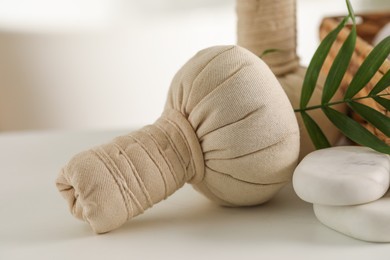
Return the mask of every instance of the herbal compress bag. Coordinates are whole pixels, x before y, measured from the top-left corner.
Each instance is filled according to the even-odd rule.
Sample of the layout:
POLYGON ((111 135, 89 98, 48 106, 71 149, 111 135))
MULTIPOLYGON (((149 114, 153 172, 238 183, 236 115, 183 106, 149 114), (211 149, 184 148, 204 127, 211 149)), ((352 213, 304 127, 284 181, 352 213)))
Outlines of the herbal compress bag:
MULTIPOLYGON (((238 18, 237 27, 237 33, 238 45, 242 46, 259 56, 268 50, 275 50, 276 51, 265 55, 262 58, 270 67, 285 91, 291 103, 294 108, 299 108, 300 98, 303 83, 306 72, 306 68, 299 65, 299 59, 296 53, 296 0, 236 0, 236 9, 238 18)), ((342 136, 338 129, 328 120, 321 110, 317 109, 309 112, 311 116, 319 125, 332 145, 336 144, 342 136)), ((301 116, 297 113, 297 117, 300 129, 301 140, 300 153, 300 158, 315 150, 307 131, 303 123, 301 116)), ((321 104, 322 89, 325 81, 321 75, 308 106, 321 104)), ((342 113, 346 113, 346 105, 344 104, 333 107, 342 113)), ((334 96, 333 100, 342 100, 342 94, 340 90, 334 96)))
POLYGON ((279 83, 266 64, 247 50, 234 46, 220 46, 206 49, 199 52, 183 66, 174 78, 169 91, 166 105, 161 117, 153 124, 124 136, 117 137, 111 142, 78 154, 63 168, 56 182, 58 188, 67 201, 73 215, 88 222, 96 233, 108 232, 120 226, 128 220, 142 213, 154 204, 166 198, 187 182, 210 199, 222 205, 233 206, 243 206, 256 205, 267 201, 286 183, 290 181, 299 153, 299 129, 290 103, 279 83))

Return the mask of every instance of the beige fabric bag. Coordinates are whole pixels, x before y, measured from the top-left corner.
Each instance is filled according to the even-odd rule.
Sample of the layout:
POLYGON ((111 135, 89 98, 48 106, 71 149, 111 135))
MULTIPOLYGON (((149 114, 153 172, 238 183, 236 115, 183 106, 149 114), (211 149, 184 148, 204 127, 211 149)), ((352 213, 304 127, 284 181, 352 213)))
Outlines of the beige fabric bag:
MULTIPOLYGON (((277 51, 264 56, 263 59, 270 67, 282 86, 294 108, 299 108, 300 96, 302 86, 307 69, 299 65, 299 59, 296 53, 297 42, 296 35, 296 0, 236 0, 236 9, 238 18, 237 27, 237 33, 238 45, 245 47, 257 55, 261 55, 265 51, 271 49, 276 49, 277 51)), ((342 135, 339 131, 327 118, 320 109, 308 112, 319 125, 324 132, 331 144, 334 145, 341 139, 342 135)), ((309 153, 315 150, 299 113, 296 113, 300 129, 301 140, 300 153, 300 160, 309 153)), ((323 77, 320 77, 308 106, 321 104, 321 98, 323 86, 325 81, 323 77)), ((347 109, 346 104, 341 104, 335 107, 337 110, 345 114, 347 109)), ((342 93, 340 91, 335 94, 333 100, 342 100, 342 93)))
POLYGON ((287 97, 275 77, 265 63, 245 49, 234 46, 220 46, 202 50, 183 66, 173 79, 165 109, 161 117, 153 124, 124 136, 118 137, 111 142, 78 154, 63 168, 57 180, 57 187, 68 202, 72 214, 89 223, 95 232, 102 233, 115 229, 131 218, 142 213, 154 204, 166 198, 188 181, 199 191, 215 202, 229 206, 246 206, 260 204, 270 199, 285 183, 289 182, 296 164, 299 151, 299 130, 292 108, 287 97))

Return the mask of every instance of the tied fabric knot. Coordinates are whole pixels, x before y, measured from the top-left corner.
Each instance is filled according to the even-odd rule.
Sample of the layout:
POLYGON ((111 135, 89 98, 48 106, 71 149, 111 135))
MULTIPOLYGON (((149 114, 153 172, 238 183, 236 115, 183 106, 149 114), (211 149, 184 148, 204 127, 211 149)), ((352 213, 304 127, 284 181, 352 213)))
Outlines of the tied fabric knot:
POLYGON ((63 170, 57 180, 57 187, 68 202, 71 211, 74 216, 89 223, 96 233, 103 233, 111 230, 121 225, 128 220, 140 214, 158 202, 168 197, 187 182, 196 184, 202 181, 204 174, 204 160, 198 139, 190 124, 178 111, 167 109, 155 123, 130 134, 118 137, 110 143, 99 146, 75 156, 63 170))

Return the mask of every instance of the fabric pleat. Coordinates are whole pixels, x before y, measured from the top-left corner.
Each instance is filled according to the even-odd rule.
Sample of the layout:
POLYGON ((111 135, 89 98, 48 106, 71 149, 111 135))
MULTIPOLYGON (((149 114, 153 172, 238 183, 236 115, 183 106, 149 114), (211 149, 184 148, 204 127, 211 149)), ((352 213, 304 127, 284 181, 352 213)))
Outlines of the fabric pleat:
POLYGON ((105 233, 118 227, 128 220, 142 213, 156 203, 166 198, 186 183, 190 183, 199 191, 212 200, 222 205, 237 206, 257 205, 271 199, 282 186, 291 180, 292 173, 296 165, 299 152, 299 129, 290 103, 279 83, 267 65, 257 57, 243 48, 235 46, 217 46, 200 51, 181 68, 172 81, 164 111, 156 122, 137 131, 116 138, 111 142, 91 149, 74 156, 61 172, 57 180, 57 187, 68 202, 71 211, 75 216, 88 222, 96 233, 105 233))

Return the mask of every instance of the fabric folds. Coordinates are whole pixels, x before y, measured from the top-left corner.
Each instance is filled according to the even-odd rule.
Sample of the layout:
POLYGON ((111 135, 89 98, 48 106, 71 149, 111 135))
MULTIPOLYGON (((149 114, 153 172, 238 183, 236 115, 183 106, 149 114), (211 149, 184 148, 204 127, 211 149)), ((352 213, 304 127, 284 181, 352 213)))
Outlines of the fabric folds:
POLYGON ((290 181, 299 153, 299 129, 290 102, 275 77, 265 63, 245 49, 235 46, 216 46, 201 51, 185 64, 173 79, 163 114, 155 123, 127 135, 118 137, 111 142, 78 154, 63 168, 57 180, 57 187, 68 202, 72 214, 89 223, 95 232, 102 233, 115 229, 128 220, 142 213, 154 204, 166 198, 187 182, 193 184, 194 188, 212 200, 222 205, 235 206, 257 205, 270 199, 286 183, 290 181))

